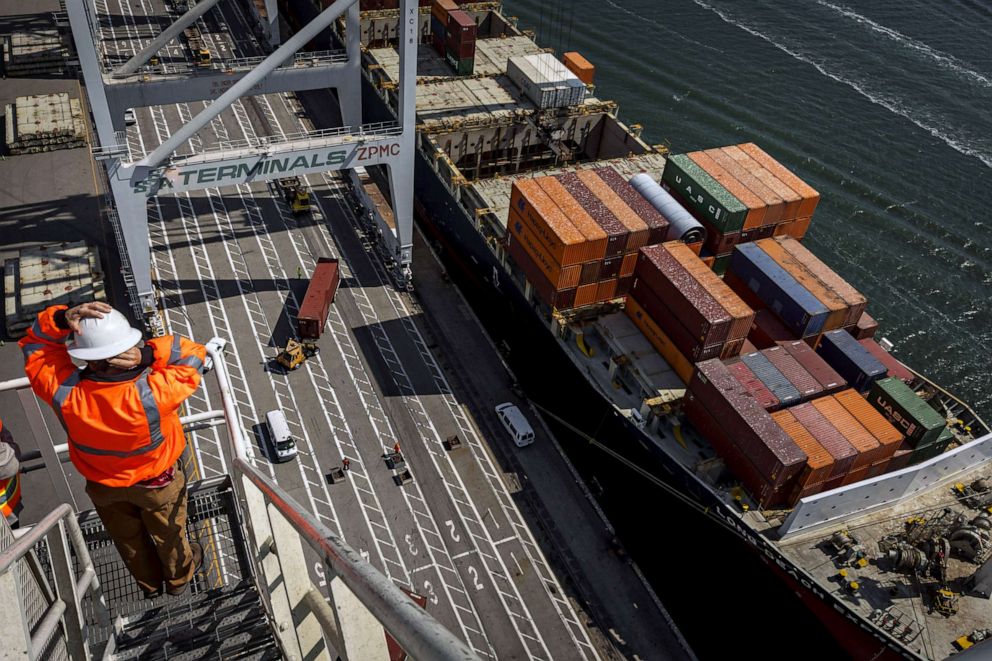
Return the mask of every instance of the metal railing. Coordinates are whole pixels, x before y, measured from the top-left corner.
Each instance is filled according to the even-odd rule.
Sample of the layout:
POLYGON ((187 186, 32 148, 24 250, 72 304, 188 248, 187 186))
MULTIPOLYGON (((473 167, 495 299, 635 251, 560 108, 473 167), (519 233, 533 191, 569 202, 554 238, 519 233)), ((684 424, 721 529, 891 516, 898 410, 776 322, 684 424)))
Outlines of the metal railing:
MULTIPOLYGON (((207 346, 224 409, 197 413, 180 418, 185 427, 226 422, 229 442, 231 481, 240 505, 256 584, 271 618, 272 629, 287 659, 385 659, 389 657, 384 630, 413 658, 446 661, 478 659, 468 646, 418 605, 290 495, 252 464, 247 455, 248 441, 238 413, 222 352, 207 346), (315 585, 308 570, 314 556, 323 573, 326 592, 315 585)), ((99 603, 98 617, 109 618, 93 566, 72 508, 63 503, 0 555, 0 604, 18 604, 21 593, 9 568, 43 539, 49 541, 58 596, 46 610, 41 626, 35 625, 33 636, 23 618, 0 616, 0 640, 11 640, 17 654, 27 658, 44 643, 43 637, 60 625, 66 634, 71 659, 90 659, 79 601, 81 593, 90 591, 99 603), (73 579, 67 539, 71 542, 83 574, 73 579)), ((28 389, 28 378, 0 382, 0 391, 28 389)), ((104 652, 104 657, 114 651, 113 636, 104 652)), ((54 450, 64 456, 68 445, 55 445, 54 450)))
MULTIPOLYGON (((264 60, 265 56, 213 59, 208 66, 198 66, 188 61, 179 63, 169 61, 161 62, 168 56, 160 56, 160 64, 145 64, 135 72, 112 77, 112 83, 122 82, 149 77, 153 80, 162 80, 174 78, 185 78, 236 72, 248 72, 264 60)), ((347 53, 343 50, 316 51, 298 52, 288 61, 277 69, 289 69, 310 68, 347 62, 347 53)), ((110 77, 120 65, 120 63, 101 62, 101 70, 104 75, 110 77)))
MULTIPOLYGON (((348 126, 294 133, 277 136, 260 136, 249 139, 219 141, 196 152, 195 156, 198 162, 204 156, 242 149, 255 149, 265 147, 279 148, 288 145, 295 149, 318 147, 326 146, 328 141, 342 142, 381 139, 399 136, 403 133, 397 122, 378 122, 361 125, 356 127, 348 126)), ((191 156, 174 156, 169 163, 174 166, 181 165, 183 161, 188 160, 191 156)))

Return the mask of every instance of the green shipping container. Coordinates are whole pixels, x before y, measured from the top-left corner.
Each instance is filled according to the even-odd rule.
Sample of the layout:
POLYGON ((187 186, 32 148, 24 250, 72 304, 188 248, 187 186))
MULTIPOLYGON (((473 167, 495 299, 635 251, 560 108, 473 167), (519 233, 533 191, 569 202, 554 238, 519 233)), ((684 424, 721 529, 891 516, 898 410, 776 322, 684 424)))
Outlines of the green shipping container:
POLYGON ((871 387, 867 400, 905 436, 908 443, 914 448, 924 448, 933 445, 946 427, 946 420, 902 381, 896 378, 887 378, 876 381, 871 387))
POLYGON ((693 210, 712 224, 724 234, 741 230, 749 209, 686 155, 672 155, 668 157, 661 181, 673 191, 693 210))
POLYGON ((726 254, 728 255, 716 256, 712 269, 717 275, 723 276, 727 270, 730 262, 731 254, 726 254))
POLYGON ((474 57, 457 59, 451 50, 448 50, 445 59, 458 75, 472 75, 474 72, 474 57))

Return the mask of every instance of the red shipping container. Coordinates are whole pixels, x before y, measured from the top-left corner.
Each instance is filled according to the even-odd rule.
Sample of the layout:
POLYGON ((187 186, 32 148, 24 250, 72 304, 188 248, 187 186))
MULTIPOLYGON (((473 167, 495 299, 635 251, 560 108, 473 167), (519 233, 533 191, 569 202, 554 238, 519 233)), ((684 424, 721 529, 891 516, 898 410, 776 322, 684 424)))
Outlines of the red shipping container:
POLYGON ((870 466, 866 466, 855 470, 848 474, 841 483, 844 486, 849 485, 868 479, 868 471, 870 470, 870 466))
POLYGON ((744 283, 740 279, 736 274, 729 271, 723 275, 723 282, 735 293, 750 307, 756 312, 764 309, 765 305, 763 301, 744 283))
POLYGON ((775 346, 778 342, 795 340, 794 335, 777 317, 766 309, 756 311, 754 322, 748 335, 748 339, 756 346, 763 349, 775 346))
POLYGON ((627 295, 631 290, 635 281, 635 276, 619 277, 616 294, 618 297, 627 295))
POLYGON ((786 350, 777 345, 760 351, 783 375, 800 393, 802 401, 807 401, 823 394, 823 388, 818 381, 803 368, 786 350))
POLYGON ((471 41, 458 44, 454 43, 449 39, 446 45, 446 54, 457 60, 468 59, 474 58, 476 53, 476 41, 471 41))
POLYGON ((608 167, 594 169, 595 171, 646 224, 649 230, 648 245, 658 244, 664 242, 668 232, 669 222, 664 216, 629 184, 625 178, 612 168, 608 167))
POLYGON ((871 465, 867 473, 867 478, 877 477, 889 471, 889 467, 891 462, 891 457, 880 462, 871 465))
POLYGON ((777 343, 782 347, 822 386, 824 395, 840 391, 846 387, 846 381, 818 354, 805 342, 794 340, 777 343))
POLYGON ((620 277, 624 261, 624 257, 613 257, 602 260, 600 268, 600 278, 607 278, 620 277))
POLYGON ((726 361, 727 368, 737 379, 751 394, 766 411, 775 411, 781 408, 781 402, 754 374, 748 366, 743 362, 739 360, 726 361))
POLYGON ((890 461, 888 468, 888 472, 893 472, 899 470, 908 466, 914 450, 911 445, 904 441, 896 451, 890 461))
POLYGON ((819 482, 805 485, 804 487, 800 482, 796 484, 786 501, 786 505, 790 507, 794 507, 804 498, 820 493, 825 490, 826 482, 819 482))
POLYGON ((703 247, 712 254, 719 255, 731 252, 736 245, 741 242, 741 232, 733 232, 725 233, 721 232, 714 226, 703 218, 702 222, 706 228, 706 237, 703 243, 703 247))
POLYGON ((745 339, 731 340, 724 344, 719 357, 724 360, 732 358, 739 357, 742 353, 743 346, 746 341, 745 339))
POLYGON ((822 483, 831 477, 834 469, 834 461, 832 456, 805 428, 788 409, 772 413, 771 417, 796 443, 807 456, 807 461, 803 470, 797 478, 798 484, 803 487, 817 483, 822 483))
POLYGON ((849 331, 858 340, 874 338, 879 326, 878 322, 865 311, 860 316, 855 326, 849 327, 849 331))
POLYGON ((635 252, 649 243, 649 229, 647 225, 621 197, 598 174, 596 170, 579 170, 576 175, 610 212, 613 216, 625 226, 629 233, 625 252, 630 253, 635 252))
POLYGON ((789 410, 800 424, 830 453, 834 461, 834 467, 829 481, 839 481, 828 488, 835 488, 848 473, 856 467, 860 467, 864 462, 856 448, 810 403, 804 403, 791 407, 789 410))
POLYGON ((883 349, 874 339, 868 338, 858 341, 861 345, 887 368, 887 376, 897 378, 907 383, 909 383, 915 380, 915 375, 904 365, 888 352, 883 349))
POLYGON ((724 345, 722 344, 705 345, 684 326, 677 315, 653 292, 639 279, 635 279, 634 284, 630 292, 630 296, 635 298, 651 319, 659 326, 681 353, 692 361, 705 360, 719 357, 724 345))
POLYGON ((340 281, 338 260, 335 258, 319 257, 302 303, 297 314, 297 329, 299 338, 316 339, 321 336, 340 281))
POLYGON ((628 252, 627 247, 629 231, 606 207, 593 192, 584 185, 574 173, 565 173, 554 177, 595 221, 608 236, 606 257, 621 257, 628 252))
POLYGON ((688 389, 701 401, 703 408, 715 417, 733 440, 735 445, 748 457, 761 474, 777 489, 792 482, 805 465, 807 457, 798 446, 771 418, 767 413, 719 360, 708 360, 699 363, 688 389))
POLYGON ((741 349, 741 354, 756 353, 760 349, 748 340, 746 338, 743 342, 741 349))
POLYGON ((472 17, 463 10, 448 11, 447 22, 447 28, 448 38, 451 43, 463 43, 476 40, 477 30, 476 24, 472 17))
POLYGON ((601 261, 597 261, 593 262, 588 262, 581 265, 580 279, 579 284, 589 284, 600 281, 601 261))

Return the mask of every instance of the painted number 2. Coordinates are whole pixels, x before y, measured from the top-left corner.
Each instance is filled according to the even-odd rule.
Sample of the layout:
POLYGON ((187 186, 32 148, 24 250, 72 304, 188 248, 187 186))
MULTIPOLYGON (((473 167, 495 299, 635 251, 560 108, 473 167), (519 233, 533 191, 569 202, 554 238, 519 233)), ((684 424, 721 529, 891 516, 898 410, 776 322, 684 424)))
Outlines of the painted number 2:
POLYGON ((448 528, 452 539, 455 543, 460 541, 460 536, 456 533, 455 528, 455 523, 451 520, 446 520, 445 524, 448 528))
POLYGON ((483 589, 484 585, 480 581, 478 576, 478 572, 474 566, 469 566, 468 571, 472 578, 474 587, 478 591, 483 589))

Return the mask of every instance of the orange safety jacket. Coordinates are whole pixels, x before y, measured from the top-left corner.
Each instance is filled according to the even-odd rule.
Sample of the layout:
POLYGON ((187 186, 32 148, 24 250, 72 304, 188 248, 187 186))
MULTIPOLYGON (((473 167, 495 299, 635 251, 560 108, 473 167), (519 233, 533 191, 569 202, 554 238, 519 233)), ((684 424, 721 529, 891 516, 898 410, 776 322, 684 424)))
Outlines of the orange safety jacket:
POLYGON ((25 370, 35 394, 51 405, 67 433, 71 461, 86 479, 112 487, 125 487, 159 476, 177 461, 186 444, 178 413, 179 406, 199 387, 206 352, 204 346, 177 336, 163 336, 145 342, 154 349, 154 363, 131 380, 110 382, 87 379, 84 371, 73 364, 64 343, 70 332, 55 325, 55 314, 67 306, 53 306, 40 313, 25 337, 19 341, 25 360, 25 370))
MULTIPOLYGON (((0 516, 9 517, 14 514, 14 511, 20 501, 20 488, 19 475, 15 474, 12 478, 0 480, 0 516)), ((0 432, 3 428, 2 421, 0 421, 0 432)))

